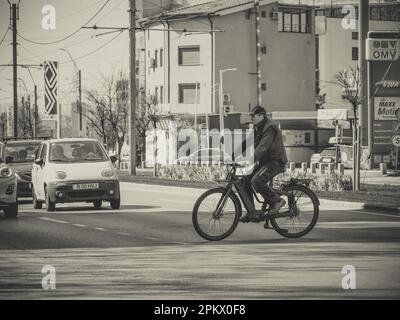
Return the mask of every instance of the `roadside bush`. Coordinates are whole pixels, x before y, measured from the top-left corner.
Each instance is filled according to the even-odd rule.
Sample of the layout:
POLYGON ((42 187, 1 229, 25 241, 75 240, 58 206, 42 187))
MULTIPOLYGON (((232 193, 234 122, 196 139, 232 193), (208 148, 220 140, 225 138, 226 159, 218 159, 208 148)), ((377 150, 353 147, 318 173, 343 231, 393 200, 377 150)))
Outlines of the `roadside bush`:
MULTIPOLYGON (((161 166, 159 172, 159 177, 166 179, 175 180, 193 181, 200 182, 220 180, 225 178, 229 169, 228 167, 213 165, 215 166, 195 166, 173 165, 161 166)), ((308 186, 315 191, 348 191, 352 190, 352 178, 348 176, 336 174, 326 175, 319 175, 308 173, 305 174, 300 172, 292 173, 288 172, 279 175, 274 179, 277 181, 288 181, 292 178, 305 179, 309 179, 308 186)))

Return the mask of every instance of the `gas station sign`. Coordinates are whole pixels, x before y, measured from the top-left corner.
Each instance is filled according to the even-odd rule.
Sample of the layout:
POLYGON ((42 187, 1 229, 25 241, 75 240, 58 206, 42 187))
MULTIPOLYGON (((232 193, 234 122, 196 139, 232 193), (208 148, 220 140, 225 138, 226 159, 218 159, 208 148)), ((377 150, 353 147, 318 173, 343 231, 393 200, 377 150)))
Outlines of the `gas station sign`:
POLYGON ((400 55, 399 48, 400 50, 400 40, 392 39, 367 39, 366 50, 367 55, 366 59, 372 61, 394 61, 399 59, 400 55))

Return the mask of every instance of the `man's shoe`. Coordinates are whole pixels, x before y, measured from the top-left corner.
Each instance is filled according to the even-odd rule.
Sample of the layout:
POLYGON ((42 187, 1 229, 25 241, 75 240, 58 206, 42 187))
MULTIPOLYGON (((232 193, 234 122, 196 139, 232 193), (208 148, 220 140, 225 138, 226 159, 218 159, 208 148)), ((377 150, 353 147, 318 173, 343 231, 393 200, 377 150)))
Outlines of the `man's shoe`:
POLYGON ((284 206, 285 206, 286 202, 284 199, 280 199, 279 201, 275 202, 275 204, 270 208, 269 213, 270 214, 278 214, 280 209, 284 206))

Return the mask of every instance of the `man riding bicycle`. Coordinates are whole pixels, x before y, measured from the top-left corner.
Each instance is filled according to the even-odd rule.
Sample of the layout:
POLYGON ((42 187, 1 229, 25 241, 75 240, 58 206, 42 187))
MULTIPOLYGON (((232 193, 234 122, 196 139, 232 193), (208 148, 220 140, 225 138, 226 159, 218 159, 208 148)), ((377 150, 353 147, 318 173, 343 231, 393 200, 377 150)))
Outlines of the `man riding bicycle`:
MULTIPOLYGON (((269 186, 269 183, 277 174, 285 172, 285 168, 288 161, 284 145, 281 131, 278 125, 267 117, 265 109, 261 106, 255 106, 251 113, 254 129, 254 159, 255 167, 251 179, 251 183, 255 190, 262 195, 263 198, 270 203, 269 214, 277 214, 282 207, 286 204, 285 200, 280 198, 269 186)), ((253 212, 249 212, 240 219, 241 222, 249 222, 260 217, 265 212, 262 210, 254 210, 253 212)), ((251 185, 246 185, 246 190, 250 198, 253 199, 253 195, 251 191, 251 185)))

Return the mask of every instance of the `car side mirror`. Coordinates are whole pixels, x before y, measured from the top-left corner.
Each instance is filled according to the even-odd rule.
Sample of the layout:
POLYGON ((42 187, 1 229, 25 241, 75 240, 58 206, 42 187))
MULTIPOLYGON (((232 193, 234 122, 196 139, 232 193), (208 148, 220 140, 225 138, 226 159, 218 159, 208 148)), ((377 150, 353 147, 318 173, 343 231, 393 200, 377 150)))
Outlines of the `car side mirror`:
POLYGON ((110 159, 112 163, 115 163, 117 161, 117 157, 115 156, 110 156, 110 159))
POLYGON ((11 156, 7 156, 5 162, 6 164, 11 163, 13 162, 14 158, 11 156))
POLYGON ((39 158, 40 159, 37 159, 33 162, 37 165, 42 166, 43 164, 43 159, 39 158))

